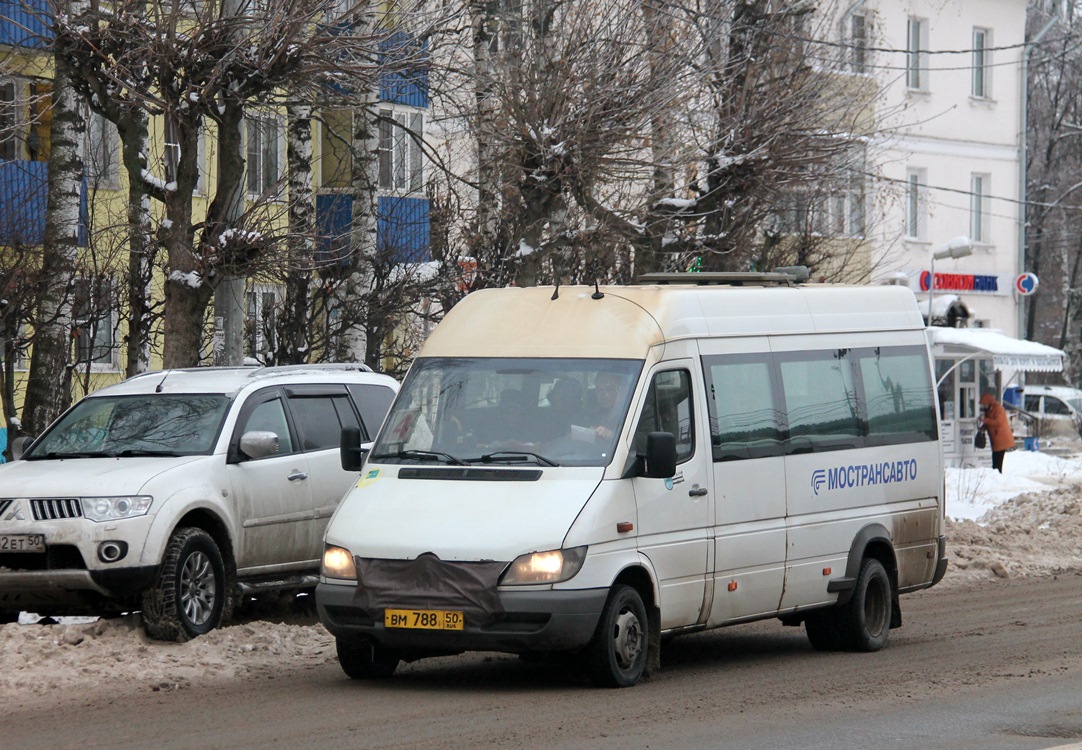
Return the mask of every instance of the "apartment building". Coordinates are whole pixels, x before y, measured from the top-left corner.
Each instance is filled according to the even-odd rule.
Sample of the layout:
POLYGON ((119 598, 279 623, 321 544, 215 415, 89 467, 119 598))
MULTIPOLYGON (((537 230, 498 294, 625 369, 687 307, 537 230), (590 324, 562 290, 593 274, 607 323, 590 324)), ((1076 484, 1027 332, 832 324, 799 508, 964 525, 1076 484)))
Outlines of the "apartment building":
POLYGON ((996 328, 1012 336, 1021 336, 1021 295, 1032 289, 1032 279, 1024 278, 1020 203, 1022 196, 1022 157, 1025 110, 1023 85, 1027 2, 1023 0, 911 0, 907 2, 861 0, 845 8, 839 28, 851 49, 853 73, 875 77, 879 94, 876 106, 877 131, 870 141, 868 154, 881 212, 879 220, 869 230, 874 257, 873 281, 896 281, 912 287, 927 310, 932 295, 929 282, 934 264, 935 284, 932 321, 946 325, 968 315, 968 325, 996 328), (948 258, 950 247, 959 258, 948 258))

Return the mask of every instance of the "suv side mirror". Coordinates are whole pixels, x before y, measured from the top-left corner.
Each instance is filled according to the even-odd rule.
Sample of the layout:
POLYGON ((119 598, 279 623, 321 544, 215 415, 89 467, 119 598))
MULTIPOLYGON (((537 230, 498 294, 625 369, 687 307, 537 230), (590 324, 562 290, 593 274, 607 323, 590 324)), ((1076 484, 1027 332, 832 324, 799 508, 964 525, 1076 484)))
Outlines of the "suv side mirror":
POLYGON ((672 477, 676 474, 677 456, 676 439, 674 434, 669 432, 650 432, 647 436, 647 445, 644 470, 642 475, 648 478, 656 478, 667 479, 672 477))
POLYGON ((11 450, 12 460, 19 460, 32 442, 34 438, 27 436, 23 436, 15 438, 11 442, 11 450))
POLYGON ((352 472, 360 471, 369 449, 363 446, 360 429, 356 427, 344 427, 341 432, 340 453, 340 461, 343 470, 352 472))

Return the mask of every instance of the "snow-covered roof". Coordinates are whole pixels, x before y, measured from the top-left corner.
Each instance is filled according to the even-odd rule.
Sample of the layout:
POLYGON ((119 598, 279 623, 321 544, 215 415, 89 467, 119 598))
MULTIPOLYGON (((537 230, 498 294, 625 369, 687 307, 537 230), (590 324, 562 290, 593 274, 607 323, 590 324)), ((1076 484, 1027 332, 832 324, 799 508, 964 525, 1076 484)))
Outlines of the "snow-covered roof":
POLYGON ((970 355, 983 353, 992 355, 994 367, 999 370, 1010 369, 1033 371, 1062 371, 1065 354, 1062 350, 1035 342, 1013 338, 993 329, 964 329, 933 326, 929 328, 930 338, 937 354, 949 354, 970 355))

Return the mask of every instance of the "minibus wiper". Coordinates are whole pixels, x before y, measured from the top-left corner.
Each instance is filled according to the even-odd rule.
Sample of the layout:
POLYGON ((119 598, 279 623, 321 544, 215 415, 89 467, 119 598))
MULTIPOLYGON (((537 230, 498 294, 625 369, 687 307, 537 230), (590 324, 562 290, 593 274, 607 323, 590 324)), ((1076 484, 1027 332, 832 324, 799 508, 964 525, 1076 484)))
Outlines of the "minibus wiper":
POLYGON ((559 466, 559 464, 539 454, 528 451, 522 451, 504 450, 483 455, 477 460, 483 463, 511 462, 531 459, 539 465, 552 466, 559 466))
POLYGON ((463 466, 469 465, 469 463, 450 454, 445 452, 411 449, 395 451, 377 454, 372 456, 373 459, 394 458, 415 459, 439 459, 448 464, 463 466))

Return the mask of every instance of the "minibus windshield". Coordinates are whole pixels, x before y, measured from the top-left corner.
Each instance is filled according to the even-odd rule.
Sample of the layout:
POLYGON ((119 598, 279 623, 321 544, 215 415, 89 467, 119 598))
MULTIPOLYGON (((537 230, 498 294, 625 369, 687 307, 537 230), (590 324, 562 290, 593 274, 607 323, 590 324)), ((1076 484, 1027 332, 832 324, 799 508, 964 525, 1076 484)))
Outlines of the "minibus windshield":
POLYGON ((419 358, 413 365, 370 456, 372 461, 397 463, 476 464, 536 464, 542 466, 606 466, 611 460, 643 362, 638 360, 490 358, 419 358))

